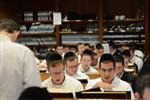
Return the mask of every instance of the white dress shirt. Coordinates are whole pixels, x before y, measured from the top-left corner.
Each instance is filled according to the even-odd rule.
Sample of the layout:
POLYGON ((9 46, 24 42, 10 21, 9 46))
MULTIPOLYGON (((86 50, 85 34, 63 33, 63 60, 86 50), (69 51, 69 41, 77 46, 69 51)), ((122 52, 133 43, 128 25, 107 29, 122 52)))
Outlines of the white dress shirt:
POLYGON ((87 74, 98 73, 98 71, 94 68, 90 66, 89 67, 88 71, 85 71, 81 65, 81 63, 78 68, 78 70, 79 72, 87 74))
POLYGON ((76 79, 87 79, 88 81, 89 77, 84 73, 80 73, 82 72, 77 71, 77 73, 71 76, 72 75, 68 75, 66 72, 67 75, 72 77, 76 79))
POLYGON ((17 43, 12 42, 9 38, 9 37, 2 35, 0 35, 0 92, 1 90, 0 99, 3 100, 17 100, 21 92, 26 88, 33 86, 39 86, 41 85, 40 74, 38 69, 36 65, 36 61, 33 52, 26 47, 17 43))
POLYGON ((67 75, 65 75, 65 79, 63 83, 61 85, 57 85, 53 84, 52 80, 50 79, 52 78, 49 78, 43 82, 42 83, 42 87, 47 87, 49 91, 50 90, 52 92, 59 92, 59 90, 66 92, 66 91, 69 92, 75 93, 76 92, 83 91, 83 87, 80 81, 77 80, 72 77, 71 77, 67 75))
MULTIPOLYGON (((126 82, 116 77, 115 77, 111 84, 113 86, 112 91, 131 91, 131 98, 132 100, 135 99, 133 91, 129 83, 126 82)), ((85 88, 86 90, 94 88, 94 87, 98 82, 102 82, 102 79, 100 78, 96 78, 98 79, 93 79, 88 81, 88 83, 85 88)), ((101 90, 103 91, 102 87, 101 90)))

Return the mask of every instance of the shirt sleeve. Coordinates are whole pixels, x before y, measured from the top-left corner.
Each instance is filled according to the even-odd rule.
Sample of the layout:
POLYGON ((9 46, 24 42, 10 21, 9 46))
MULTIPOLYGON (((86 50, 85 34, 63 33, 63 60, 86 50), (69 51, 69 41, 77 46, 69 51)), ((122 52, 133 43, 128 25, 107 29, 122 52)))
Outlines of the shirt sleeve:
POLYGON ((33 52, 28 49, 25 51, 25 53, 23 58, 24 62, 24 64, 23 68, 24 66, 23 71, 24 72, 23 75, 24 75, 23 78, 23 84, 24 88, 30 87, 33 86, 39 86, 40 88, 41 84, 40 73, 37 67, 36 60, 35 59, 35 55, 34 57, 33 52))
POLYGON ((83 86, 79 81, 77 85, 76 84, 77 87, 75 92, 79 92, 84 90, 83 86))
POLYGON ((88 80, 88 84, 86 85, 85 90, 91 89, 94 88, 94 87, 97 83, 98 82, 101 80, 98 81, 97 79, 92 79, 94 80, 88 80))
POLYGON ((131 91, 131 100, 134 100, 135 98, 134 93, 129 83, 127 86, 127 91, 131 91))

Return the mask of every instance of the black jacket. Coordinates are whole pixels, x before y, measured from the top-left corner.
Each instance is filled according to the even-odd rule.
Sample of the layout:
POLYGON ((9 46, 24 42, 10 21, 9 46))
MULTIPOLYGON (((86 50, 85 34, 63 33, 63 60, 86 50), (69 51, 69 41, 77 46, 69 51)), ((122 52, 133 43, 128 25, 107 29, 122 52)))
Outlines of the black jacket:
POLYGON ((123 74, 121 77, 122 80, 127 82, 130 83, 133 90, 133 92, 135 92, 135 88, 136 76, 129 72, 125 72, 125 70, 123 74))

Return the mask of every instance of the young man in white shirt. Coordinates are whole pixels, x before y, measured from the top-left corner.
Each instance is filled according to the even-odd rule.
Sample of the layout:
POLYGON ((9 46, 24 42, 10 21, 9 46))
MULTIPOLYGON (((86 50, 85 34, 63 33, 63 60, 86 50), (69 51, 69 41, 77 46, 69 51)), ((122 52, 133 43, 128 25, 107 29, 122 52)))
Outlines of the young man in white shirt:
POLYGON ((92 61, 93 57, 93 52, 90 50, 86 50, 82 53, 81 58, 81 59, 79 67, 79 71, 86 74, 98 73, 98 71, 94 68, 91 66, 92 61))
POLYGON ((81 83, 77 80, 69 76, 65 75, 65 69, 61 55, 57 53, 48 53, 46 57, 47 64, 49 73, 50 73, 50 78, 49 78, 43 82, 42 83, 42 87, 47 87, 50 92, 73 92, 71 93, 82 91, 83 89, 83 87, 81 83))
POLYGON ((78 43, 77 46, 78 53, 77 51, 78 59, 79 63, 80 63, 81 55, 85 49, 84 43, 78 43))
POLYGON ((78 58, 76 54, 72 52, 67 52, 64 56, 64 61, 66 70, 66 74, 70 76, 75 78, 76 79, 89 79, 89 77, 85 74, 78 71, 78 64, 79 66, 78 58))
POLYGON ((131 91, 131 99, 134 99, 134 96, 133 91, 131 87, 127 82, 123 81, 120 79, 116 77, 115 76, 115 64, 114 57, 110 54, 103 54, 101 57, 99 65, 101 76, 101 77, 96 79, 90 80, 89 81, 86 87, 86 89, 90 89, 100 87, 101 91, 131 91))

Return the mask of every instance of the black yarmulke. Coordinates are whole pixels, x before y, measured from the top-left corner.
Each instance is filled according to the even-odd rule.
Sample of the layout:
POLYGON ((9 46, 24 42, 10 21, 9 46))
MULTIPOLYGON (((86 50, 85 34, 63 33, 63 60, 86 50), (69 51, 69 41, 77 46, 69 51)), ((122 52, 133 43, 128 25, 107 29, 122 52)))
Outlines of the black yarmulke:
POLYGON ((71 58, 69 57, 76 56, 75 53, 71 52, 68 52, 64 55, 64 59, 71 58))
POLYGON ((83 55, 92 55, 93 53, 93 51, 87 49, 83 51, 83 55))
POLYGON ((46 56, 46 61, 55 61, 62 60, 62 58, 60 54, 56 53, 48 53, 46 56))
POLYGON ((47 90, 46 88, 34 87, 30 87, 26 89, 21 93, 21 94, 18 100, 52 100, 52 96, 50 94, 47 90))
POLYGON ((130 57, 130 51, 129 50, 125 50, 121 53, 123 57, 130 57))
POLYGON ((97 43, 99 44, 96 44, 96 49, 103 49, 104 48, 102 44, 101 43, 97 43))
POLYGON ((103 54, 100 59, 100 63, 106 61, 110 61, 114 62, 114 58, 113 55, 109 54, 111 53, 105 53, 107 54, 103 54))

